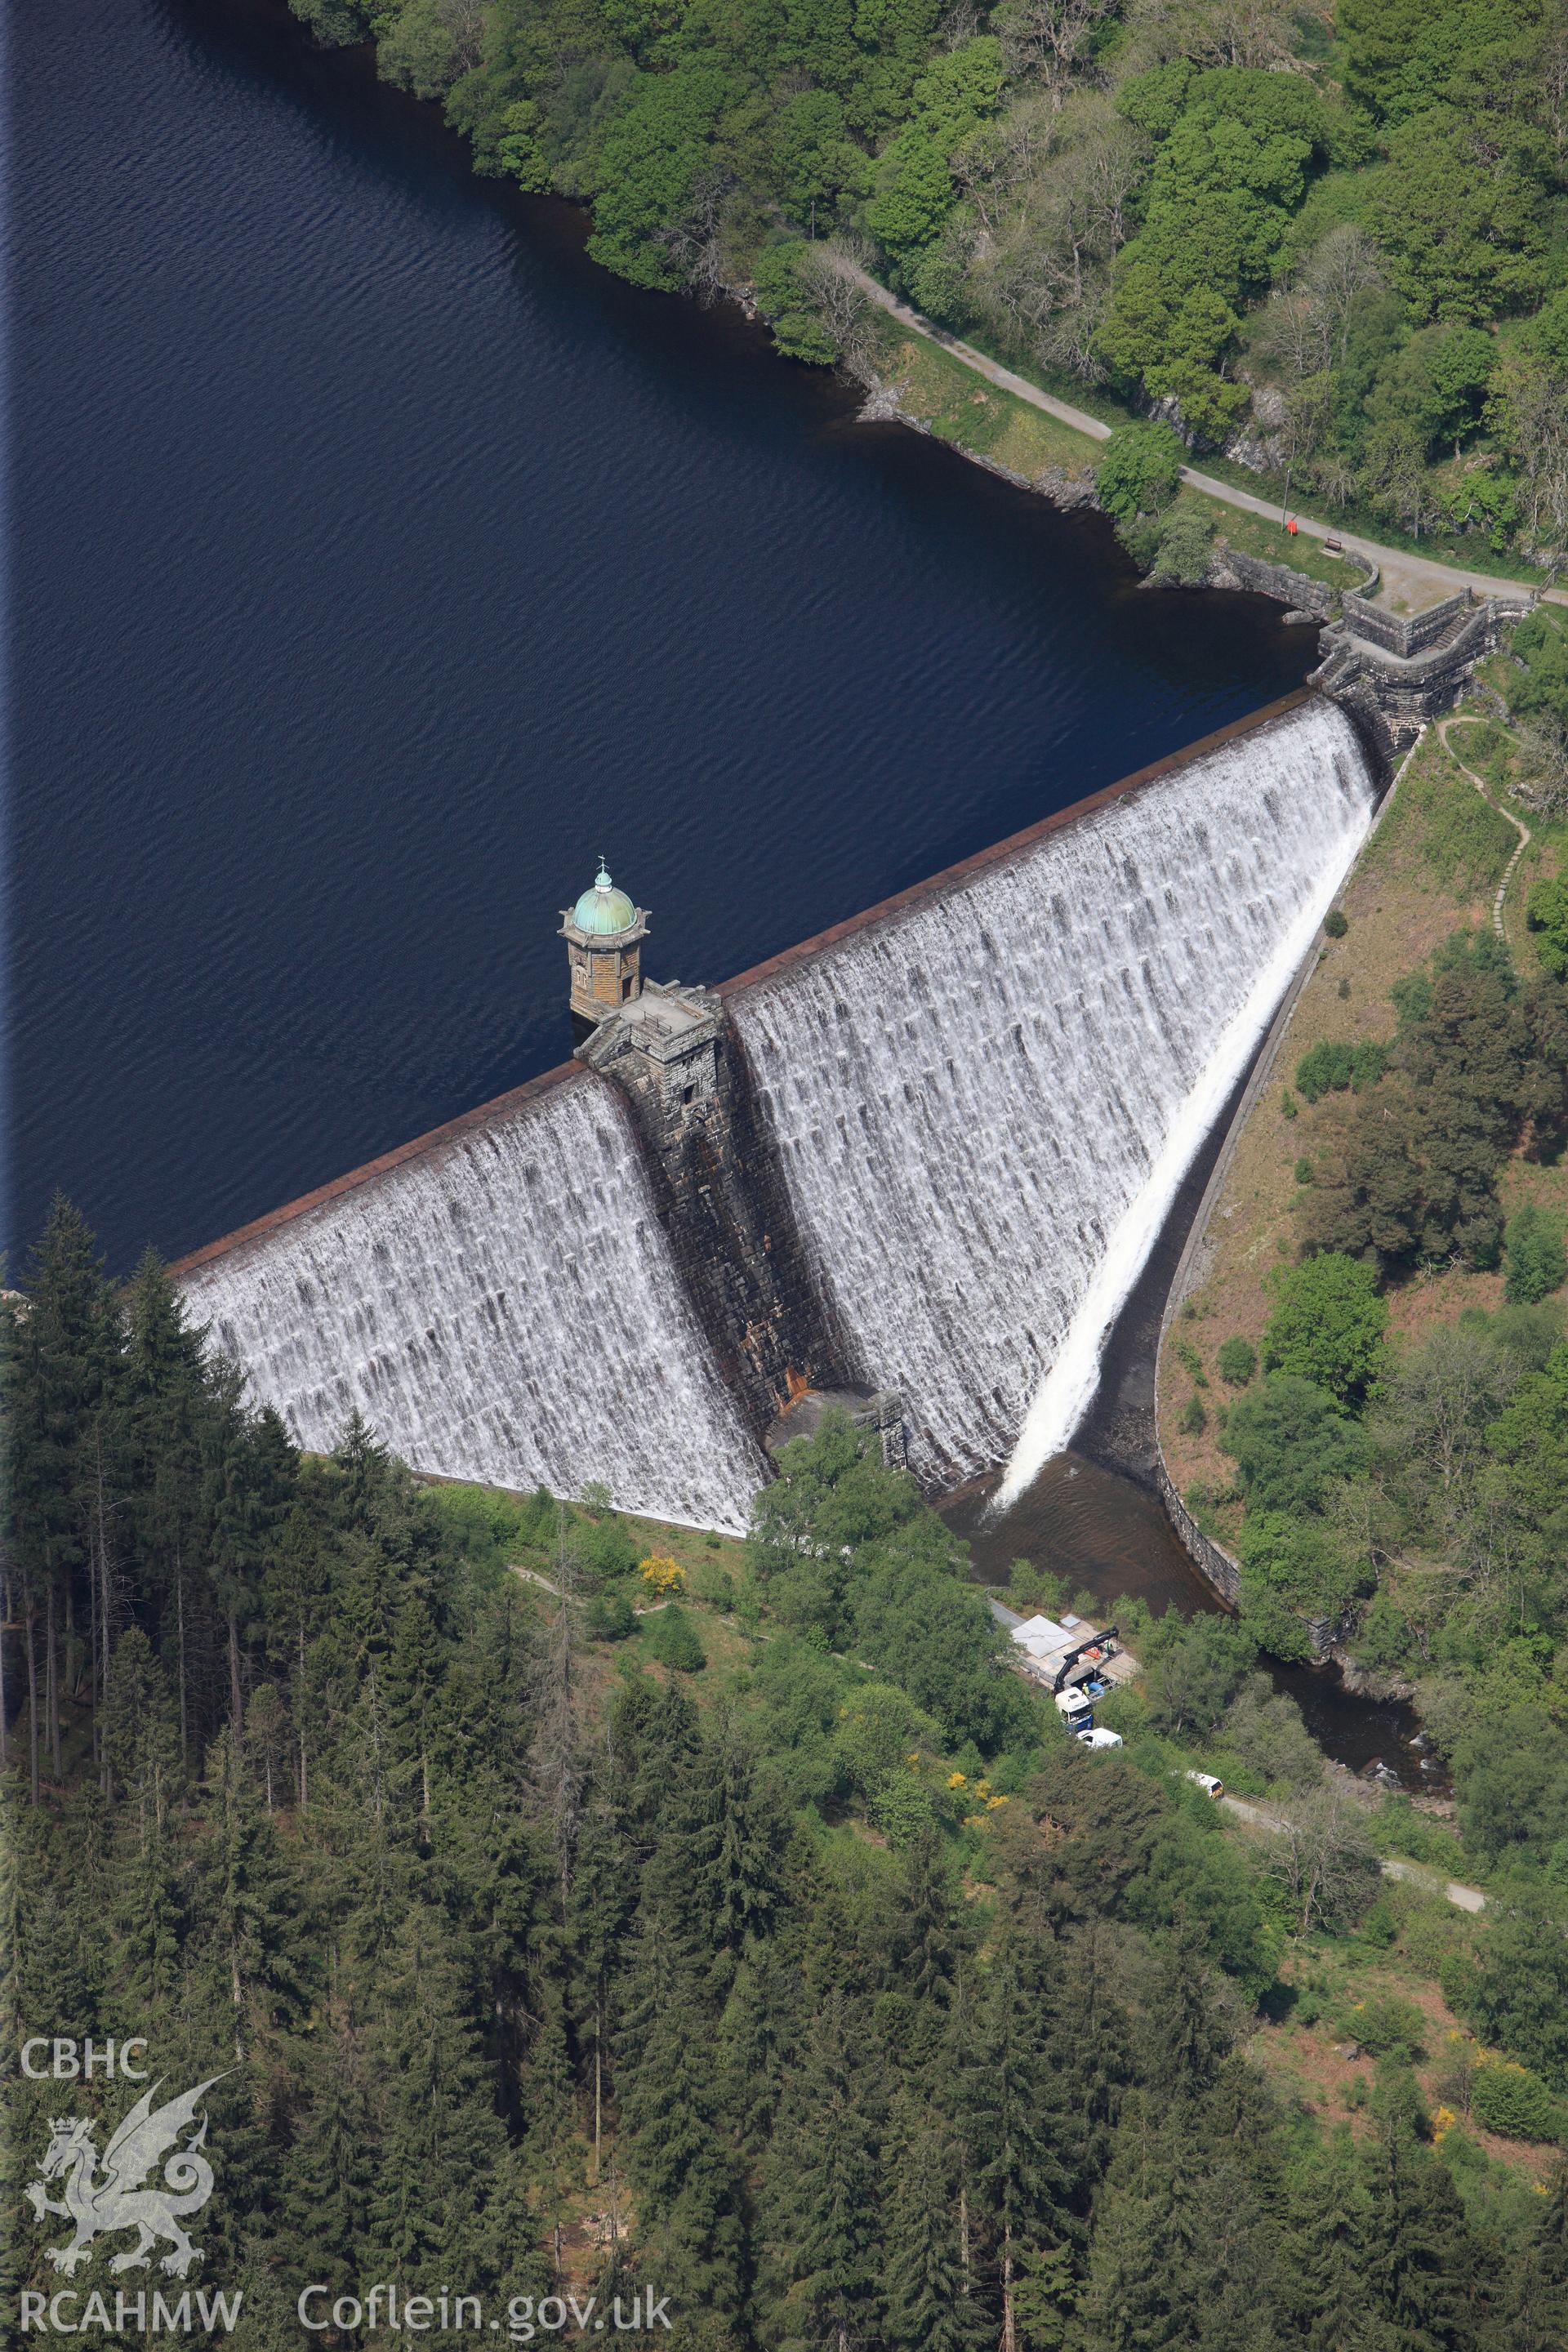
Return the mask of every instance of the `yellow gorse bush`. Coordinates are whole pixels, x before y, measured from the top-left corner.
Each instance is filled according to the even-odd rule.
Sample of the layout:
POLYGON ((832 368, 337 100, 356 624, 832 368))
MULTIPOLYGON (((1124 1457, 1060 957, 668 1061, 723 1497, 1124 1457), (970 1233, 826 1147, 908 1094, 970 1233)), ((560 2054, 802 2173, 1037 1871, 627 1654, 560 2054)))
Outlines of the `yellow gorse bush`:
POLYGON ((646 1559, 640 1565, 641 1579, 658 1593, 679 1591, 684 1589, 685 1572, 679 1563, 668 1556, 654 1554, 646 1559))

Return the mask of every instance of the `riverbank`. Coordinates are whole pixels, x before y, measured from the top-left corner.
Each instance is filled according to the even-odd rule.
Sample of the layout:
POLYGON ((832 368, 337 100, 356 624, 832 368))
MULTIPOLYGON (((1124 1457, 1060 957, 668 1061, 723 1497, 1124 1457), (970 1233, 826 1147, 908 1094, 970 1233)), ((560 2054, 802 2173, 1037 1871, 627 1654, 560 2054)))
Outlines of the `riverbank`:
MULTIPOLYGON (((1336 937, 1328 933, 1277 1034, 1173 1285, 1156 1376, 1156 1421, 1175 1515, 1193 1550, 1215 1545, 1212 1579, 1247 1606, 1236 1561, 1247 1512, 1227 1441, 1229 1418, 1255 1378, 1278 1293, 1275 1276, 1297 1263, 1319 1186, 1332 1181, 1352 1138, 1359 1100, 1342 1074, 1325 1081, 1312 1071, 1375 1068, 1396 1037, 1395 992, 1457 933, 1498 936, 1528 982, 1540 967, 1523 921, 1521 872, 1555 871, 1563 826, 1526 823, 1507 797, 1508 740, 1473 699, 1451 727, 1486 745, 1501 771, 1490 793, 1447 740, 1449 725, 1430 728, 1406 761, 1341 898, 1336 937)), ((1475 1265, 1456 1253, 1386 1286, 1387 1332, 1396 1351, 1417 1351, 1468 1314, 1490 1318, 1504 1302, 1505 1273, 1497 1263, 1475 1265)), ((1421 1667, 1402 1666, 1387 1644, 1363 1643, 1358 1608, 1341 1622, 1323 1621, 1316 1637, 1364 1687, 1412 1696, 1421 1667)), ((1527 1206, 1558 1223, 1568 1214, 1568 1171, 1546 1156, 1513 1152, 1499 1170, 1500 1228, 1527 1206)), ((1397 1571, 1455 1578, 1460 1570, 1436 1562, 1397 1571)))
MULTIPOLYGON (((970 460, 1068 510, 1100 507, 1093 469, 1110 428, 1094 438, 1084 430, 1095 421, 1074 414, 1012 373, 937 332, 901 308, 889 315, 875 344, 881 385, 870 394, 863 414, 868 421, 895 420, 948 443, 970 460)), ((1221 486, 1201 482, 1187 470, 1178 503, 1201 514, 1215 541, 1208 584, 1263 593, 1318 622, 1337 616, 1341 594, 1376 584, 1376 565, 1351 551, 1331 555, 1311 536, 1290 536, 1279 516, 1216 495, 1221 486), (1277 578, 1251 570, 1240 577, 1243 566, 1268 566, 1277 578), (1330 591, 1330 602, 1313 594, 1314 587, 1330 591)), ((1435 583, 1431 601, 1452 592, 1435 583)))
MULTIPOLYGON (((1360 583, 1344 578, 1344 559, 1379 575, 1378 600, 1400 618, 1408 618, 1464 590, 1484 596, 1520 582, 1552 601, 1568 604, 1568 589, 1552 585, 1543 574, 1500 559, 1467 564, 1424 553, 1420 548, 1361 534, 1289 507, 1298 531, 1289 533, 1280 501, 1221 476, 1210 467, 1182 468, 1183 484, 1218 514, 1233 544, 1248 553, 1263 553, 1315 578, 1352 588, 1360 583), (1322 552, 1330 541, 1343 552, 1339 558, 1322 552)), ((1055 395, 921 315, 860 268, 845 265, 867 297, 900 331, 879 344, 916 382, 928 372, 907 359, 910 337, 942 354, 960 375, 990 386, 992 394, 949 392, 939 413, 944 436, 983 463, 992 462, 987 407, 996 398, 1051 420, 1068 504, 1087 502, 1076 493, 1085 481, 1092 493, 1093 457, 1114 428, 1105 419, 1055 395)), ((908 421, 927 424, 921 386, 915 391, 908 421)), ((1059 495, 1057 482, 1022 475, 1046 496, 1059 495)))

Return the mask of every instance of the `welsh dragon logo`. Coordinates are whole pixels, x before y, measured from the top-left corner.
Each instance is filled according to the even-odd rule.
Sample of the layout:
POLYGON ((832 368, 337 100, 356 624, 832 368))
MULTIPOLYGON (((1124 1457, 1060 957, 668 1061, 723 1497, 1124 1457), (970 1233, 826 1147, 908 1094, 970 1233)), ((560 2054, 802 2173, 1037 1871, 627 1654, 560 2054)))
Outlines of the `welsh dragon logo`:
POLYGON ((76 2234, 68 2245, 46 2250, 54 2266, 70 2275, 90 2256, 92 2240, 101 2233, 131 2229, 139 2232, 137 2245, 114 2256, 109 2266, 112 2273, 148 2267, 155 2242, 167 2240, 173 2250, 160 2259, 163 2272, 183 2277, 202 2255, 181 2224, 205 2205, 215 2185, 212 2166, 200 2152, 206 2137, 207 2117, 195 2126, 196 2111, 220 2074, 154 2109, 153 2102, 160 2084, 154 2083, 119 2125, 103 2153, 101 2176, 90 2119, 56 2118, 38 2177, 25 2190, 37 2218, 54 2213, 73 2221, 76 2234), (64 2176, 63 2202, 48 2198, 45 2184, 64 2176), (145 2187, 148 2177, 163 2158, 163 2187, 145 2187), (193 2133, 182 2148, 176 2145, 188 2128, 193 2133))

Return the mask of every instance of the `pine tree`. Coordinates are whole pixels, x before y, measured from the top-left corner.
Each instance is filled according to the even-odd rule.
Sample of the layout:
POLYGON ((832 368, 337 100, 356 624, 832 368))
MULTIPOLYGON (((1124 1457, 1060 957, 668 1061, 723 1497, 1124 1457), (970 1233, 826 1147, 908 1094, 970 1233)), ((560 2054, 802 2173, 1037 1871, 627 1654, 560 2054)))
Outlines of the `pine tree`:
POLYGON ((420 1837, 428 1838, 432 1801, 432 1757, 440 1737, 440 1714, 446 1667, 446 1652, 423 1591, 410 1589, 398 1613, 392 1645, 383 1673, 389 1744, 395 1771, 402 1765, 417 1790, 420 1837))
MULTIPOLYGON (((590 1802, 579 1843, 570 1942, 575 1961, 574 1996, 579 2040, 587 2052, 592 2071, 591 2179, 595 2186, 601 2178, 607 2102, 613 2091, 611 1999, 613 1983, 622 1966, 637 1899, 637 1885, 626 1840, 615 1811, 606 1801, 590 1802)), ((605 1780, 611 1777, 607 1755, 605 1780)))
POLYGON ((308 2100, 286 2162, 282 2202, 292 2270, 304 2280, 353 2276, 368 2251, 376 2137, 360 2034, 341 2018, 318 2042, 307 2078, 308 2100))
POLYGON ((244 1724, 241 1641, 259 1618, 265 1565, 293 1503, 295 1455, 275 1414, 249 1418, 242 1409, 243 1374, 221 1363, 208 1373, 209 1409, 203 1425, 206 1505, 210 1527, 208 1572, 225 1625, 228 1675, 228 1722, 237 1737, 244 1724))
POLYGON ((181 1763, 189 1769, 192 1738, 190 1673, 196 1613, 204 1605, 207 1523, 204 1491, 203 1432, 210 1410, 201 1332, 190 1325, 185 1309, 157 1255, 149 1251, 137 1270, 130 1293, 124 1376, 127 1484, 132 1527, 162 1652, 172 1662, 179 1712, 181 1763))
POLYGON ((416 1899, 407 1903, 383 1965, 368 2038, 379 2126, 371 2228, 377 2261, 389 2266, 374 2273, 427 2285, 479 2268, 486 2238, 487 2210, 495 2192, 505 2147, 493 2107, 471 2013, 463 1955, 442 1912, 416 1899))
POLYGON ((960 2149, 933 2117, 929 2103, 905 2091, 895 2100, 883 2159, 885 2234, 880 2268, 887 2285, 887 2339, 901 2352, 970 2352, 991 2336, 989 2322, 969 2288, 963 2261, 958 2211, 960 2149))
POLYGON ((58 1195, 27 1270, 28 1310, 9 1318, 3 1365, 7 1378, 6 1531, 15 1588, 20 1598, 28 1696, 29 1777, 35 1802, 39 1796, 40 1750, 47 1740, 56 1780, 61 1772, 62 1649, 77 1574, 85 1576, 90 1592, 95 1695, 101 1687, 109 1635, 126 1621, 111 1564, 121 1434, 119 1390, 122 1334, 118 1307, 90 1234, 77 1211, 58 1195))
POLYGON ((1468 2290, 1479 2268, 1478 2253, 1447 2168, 1422 2150, 1406 2118, 1393 2104, 1363 2163, 1372 2207, 1365 2279, 1373 2305, 1402 2352, 1464 2352, 1478 2341, 1468 2290))
POLYGON ((191 1926, 188 1903, 188 1870, 171 1831, 155 1822, 142 1825, 124 1858, 115 1907, 121 2025, 125 2031, 144 2033, 153 2031, 177 2002, 191 1926))
POLYGON ((219 1734, 209 1757, 206 1790, 215 1822, 204 1860, 201 1909, 209 1929, 206 1946, 231 2009, 234 2048, 241 2059, 256 2035, 299 2011, 307 2000, 299 1907, 271 1820, 264 1811, 246 1768, 239 1741, 226 1728, 219 1734))
POLYGON ((523 2070, 521 2089, 525 2127, 523 2160, 549 2237, 552 2279, 558 2284, 563 2276, 563 2244, 572 2191, 581 2183, 584 2169, 573 2078, 564 2020, 553 2000, 541 2021, 523 2070))
POLYGON ((707 1875, 710 1931, 716 1957, 715 1987, 727 1990, 744 1955, 755 1951, 772 1927, 778 1899, 780 1862, 789 1826, 774 1797, 760 1783, 752 1745, 733 1716, 726 1716, 708 1750, 707 1776, 712 1788, 708 1808, 712 1823, 711 1855, 707 1875))
POLYGON ((120 1790, 128 1794, 135 1807, 141 1837, 162 1831, 179 1784, 179 1742, 176 1707, 161 1664, 142 1631, 134 1625, 120 1637, 110 1658, 101 1713, 101 1747, 106 1792, 111 1797, 120 1790))
POLYGON ((616 2075, 627 2170, 636 2190, 642 2226, 645 2274, 668 2284, 685 2310, 710 2310, 727 2321, 738 2318, 745 2296, 746 2255, 741 2170, 722 2127, 710 2052, 711 2022, 689 1948, 660 1909, 646 1902, 625 1981, 623 2030, 616 2042, 616 2075))
POLYGON ((905 1861, 901 1981, 908 1991, 920 2000, 946 2001, 954 1970, 955 1954, 952 1923, 952 1904, 941 1834, 932 1824, 921 1832, 911 1846, 905 1861))
POLYGON ((533 1681, 533 1728, 529 1759, 556 1856, 562 1921, 568 1916, 585 1775, 581 1687, 577 1656, 580 1642, 576 1569, 567 1538, 565 1507, 558 1505, 553 1568, 556 1593, 554 1612, 537 1646, 533 1681))
POLYGON ((1373 2352, 1364 2280, 1370 2216, 1367 2189, 1347 2131, 1342 2130, 1321 2149, 1315 2148, 1300 2159, 1287 2179, 1279 2271, 1281 2315, 1291 2321, 1311 2352, 1373 2352))
POLYGON ((1555 2165, 1537 2221, 1504 2280, 1500 2336, 1510 2352, 1560 2352, 1568 2342, 1568 2159, 1555 2165))
POLYGON ((768 2168, 765 2210, 771 2273, 790 2316, 789 2333, 841 2352, 875 2333, 879 2318, 879 2164, 874 2122, 881 2087, 870 2073, 868 2021, 834 1990, 808 2025, 795 2068, 788 2078, 768 2168))
POLYGON ((1000 2306, 1002 2352, 1016 2352, 1018 2337, 1014 2294, 1025 2253, 1063 2239, 1071 2179, 1061 2145, 1068 2137, 1047 2017, 1009 1948, 993 1969, 979 2005, 964 2095, 976 2208, 993 2247, 1000 2306))

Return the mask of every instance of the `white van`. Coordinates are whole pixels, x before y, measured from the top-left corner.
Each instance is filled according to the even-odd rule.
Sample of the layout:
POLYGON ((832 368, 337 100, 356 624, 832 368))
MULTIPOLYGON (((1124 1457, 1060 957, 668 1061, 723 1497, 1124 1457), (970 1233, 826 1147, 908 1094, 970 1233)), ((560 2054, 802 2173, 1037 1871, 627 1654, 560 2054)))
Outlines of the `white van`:
POLYGON ((1099 1751, 1120 1748, 1124 1744, 1121 1735, 1109 1728, 1097 1727, 1078 1732, 1076 1736, 1079 1742, 1092 1750, 1099 1751))
POLYGON ((1184 1777, 1203 1789, 1215 1802, 1225 1795, 1224 1782, 1215 1775, 1194 1769, 1186 1769, 1184 1777))

